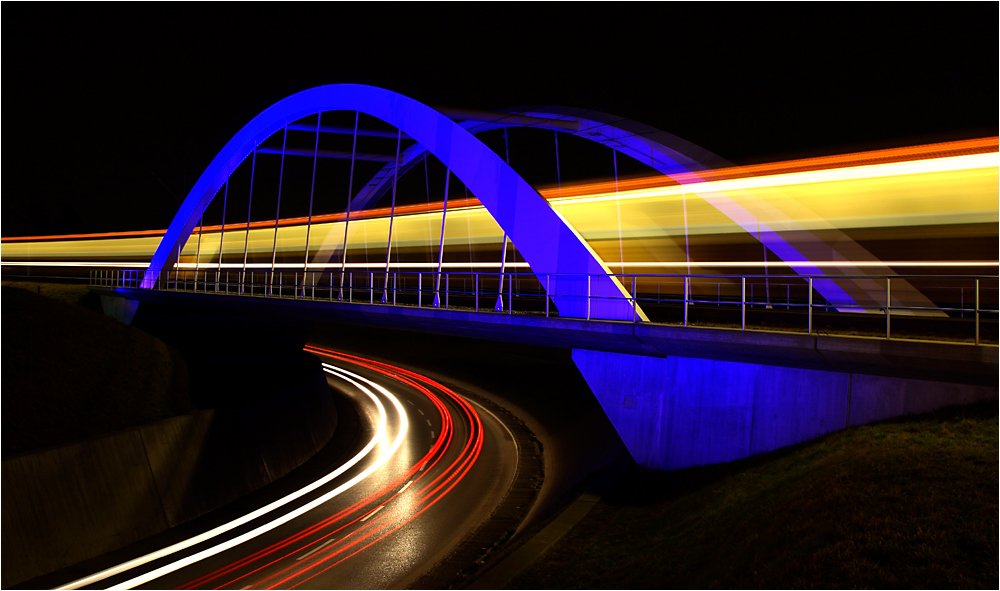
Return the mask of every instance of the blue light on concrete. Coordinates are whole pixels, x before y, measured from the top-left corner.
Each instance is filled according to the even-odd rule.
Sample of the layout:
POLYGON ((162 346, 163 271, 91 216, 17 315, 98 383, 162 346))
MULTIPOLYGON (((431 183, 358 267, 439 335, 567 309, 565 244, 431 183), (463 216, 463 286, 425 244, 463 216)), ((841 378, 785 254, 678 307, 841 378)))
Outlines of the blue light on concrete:
POLYGON ((636 462, 645 467, 668 470, 730 461, 806 441, 836 430, 904 414, 930 411, 951 404, 961 404, 998 397, 996 388, 911 379, 683 357, 655 357, 576 349, 571 356, 636 462))

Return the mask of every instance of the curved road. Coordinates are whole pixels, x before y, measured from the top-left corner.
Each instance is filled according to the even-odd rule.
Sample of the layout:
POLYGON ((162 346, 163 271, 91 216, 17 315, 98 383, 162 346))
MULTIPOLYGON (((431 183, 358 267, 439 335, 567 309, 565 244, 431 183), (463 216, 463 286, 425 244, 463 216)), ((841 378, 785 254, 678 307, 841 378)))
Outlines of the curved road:
POLYGON ((490 413, 428 377, 396 367, 329 350, 306 347, 322 359, 330 384, 352 400, 360 415, 362 430, 352 459, 311 484, 245 516, 188 540, 61 587, 160 588, 379 588, 407 586, 446 556, 491 513, 504 497, 517 469, 517 447, 507 428, 490 413))

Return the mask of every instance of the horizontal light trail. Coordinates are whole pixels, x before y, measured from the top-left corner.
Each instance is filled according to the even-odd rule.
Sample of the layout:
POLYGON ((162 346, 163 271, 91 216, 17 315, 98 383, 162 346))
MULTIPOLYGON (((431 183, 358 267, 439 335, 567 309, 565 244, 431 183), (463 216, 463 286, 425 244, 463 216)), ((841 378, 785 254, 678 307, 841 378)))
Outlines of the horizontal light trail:
MULTIPOLYGON (((135 262, 87 262, 65 261, 61 262, 3 261, 0 265, 7 266, 70 267, 143 269, 148 268, 149 263, 135 262)), ((272 270, 271 263, 249 263, 245 266, 241 263, 223 263, 220 267, 219 263, 192 263, 180 262, 173 266, 178 269, 208 271, 221 269, 226 270, 272 270)), ((501 268, 501 262, 444 262, 442 268, 501 268)), ((390 263, 389 268, 412 269, 437 269, 437 263, 416 262, 390 263)), ((384 270, 386 266, 384 262, 372 262, 368 263, 346 263, 346 269, 379 269, 384 270)), ((308 263, 308 270, 340 270, 341 263, 308 263)), ((274 263, 273 268, 279 270, 287 269, 294 270, 303 270, 303 265, 299 263, 274 263)), ((508 268, 529 268, 526 262, 507 262, 504 266, 508 268)))
MULTIPOLYGON (((371 399, 379 410, 379 422, 374 436, 358 454, 332 472, 301 489, 248 514, 206 532, 160 550, 72 582, 56 589, 75 589, 92 584, 155 560, 162 558, 211 539, 279 508, 329 482, 355 465, 369 453, 385 435, 387 418, 384 406, 370 390, 355 381, 333 372, 329 372, 351 383, 371 399)), ((273 529, 349 489, 372 473, 389 459, 398 447, 406 430, 406 418, 401 406, 393 395, 385 392, 401 416, 401 430, 394 443, 387 452, 369 467, 341 486, 298 509, 238 537, 114 586, 113 589, 127 589, 150 581, 207 557, 216 554, 273 529)))
POLYGON ((674 174, 669 177, 659 175, 641 178, 581 183, 542 191, 543 196, 551 198, 582 196, 608 192, 661 187, 670 185, 779 174, 783 173, 833 169, 854 166, 918 160, 994 152, 1000 148, 1000 137, 989 137, 851 153, 739 166, 685 173, 674 174))
MULTIPOLYGON (((0 238, 0 242, 6 243, 40 241, 77 240, 123 238, 162 237, 167 230, 146 230, 100 233, 94 233, 0 238)), ((266 220, 249 222, 225 224, 224 231, 229 232, 263 229, 273 229, 276 225, 280 227, 302 225, 306 225, 310 218, 301 216, 278 219, 276 224, 275 220, 266 220)), ((444 205, 442 201, 409 205, 400 205, 395 208, 395 216, 407 216, 442 211, 444 205)), ((481 202, 474 198, 449 198, 448 212, 472 208, 482 208, 481 202)), ((386 207, 351 212, 351 221, 371 218, 388 217, 391 209, 386 207)), ((314 214, 311 219, 312 224, 318 224, 345 221, 347 213, 314 214)), ((219 224, 202 226, 200 231, 203 235, 222 231, 224 226, 219 224)), ((192 235, 197 237, 199 229, 195 228, 192 235)))
POLYGON ((832 268, 844 266, 867 267, 970 267, 996 266, 1000 265, 1000 261, 853 261, 823 261, 819 262, 805 261, 778 261, 756 262, 721 261, 691 261, 690 263, 682 262, 608 262, 608 266, 618 266, 646 268, 675 268, 696 267, 756 267, 765 268, 807 266, 826 268, 832 268))
MULTIPOLYGON (((673 184, 662 175, 655 186, 649 179, 626 181, 618 193, 605 183, 585 185, 588 193, 576 196, 545 189, 540 192, 609 267, 622 266, 612 260, 622 258, 631 270, 687 266, 689 257, 714 260, 691 261, 691 266, 807 269, 805 258, 819 252, 811 267, 971 267, 997 264, 985 242, 996 234, 1000 155, 996 150, 996 137, 962 142, 699 172, 695 183, 673 184), (758 240, 762 230, 781 233, 792 247, 801 236, 804 255, 785 253, 790 261, 766 260, 758 240), (896 260, 908 256, 931 260, 878 261, 865 250, 873 248, 896 260), (907 153, 918 160, 897 161, 907 153), (826 162, 833 168, 808 169, 826 162)), ((258 222, 229 224, 195 231, 181 251, 181 262, 172 270, 331 271, 340 268, 345 232, 344 213, 312 217, 309 257, 305 256, 306 217, 258 222)), ((3 266, 146 269, 160 239, 153 232, 94 235, 2 239, 3 266)), ((476 199, 449 199, 443 269, 497 271, 502 230, 476 199), (454 202, 463 205, 451 214, 454 202)), ((442 202, 397 207, 393 250, 402 255, 389 271, 435 271, 442 202)), ((352 214, 345 269, 371 271, 384 269, 389 210, 380 208, 352 214)), ((528 270, 522 259, 506 263, 505 269, 528 270)))
MULTIPOLYGON (((976 267, 1000 265, 1000 261, 987 260, 977 261, 791 261, 704 261, 693 260, 689 263, 683 261, 649 262, 627 261, 623 262, 609 261, 605 264, 614 267, 620 266, 641 268, 728 267, 781 267, 810 266, 827 268, 845 266, 868 267, 976 267)), ((3 261, 2 266, 43 267, 88 267, 139 269, 148 267, 148 263, 106 263, 3 261)), ((483 262, 479 263, 446 262, 441 265, 445 269, 483 268, 488 269, 500 269, 500 263, 483 262)), ((183 270, 211 271, 219 269, 219 265, 207 263, 179 263, 173 268, 183 270)), ((437 263, 390 263, 389 269, 437 269, 437 263)), ((346 269, 368 269, 385 270, 385 263, 373 262, 369 263, 347 263, 346 269)), ((340 263, 309 263, 307 271, 331 271, 340 269, 340 263)), ((277 263, 273 266, 277 270, 302 270, 304 265, 293 263, 277 263)), ((531 269, 527 262, 506 262, 505 268, 531 269)), ((271 265, 266 263, 246 265, 247 270, 271 270, 271 265)), ((226 263, 221 266, 222 271, 229 269, 243 269, 243 265, 226 263)))
MULTIPOLYGON (((946 142, 774 162, 678 174, 670 178, 659 175, 641 178, 578 184, 540 190, 541 195, 549 200, 589 195, 614 191, 617 186, 619 192, 640 189, 656 188, 676 183, 684 184, 754 176, 765 176, 794 171, 799 172, 838 168, 877 163, 884 163, 996 152, 1000 146, 1000 138, 996 136, 946 142)), ((163 237, 165 230, 131 231, 0 238, 1 242, 10 242, 148 237, 163 237)), ((403 205, 395 208, 398 215, 431 211, 441 211, 444 202, 432 202, 428 204, 403 205)), ((477 199, 452 197, 448 205, 448 211, 481 206, 477 199)), ((375 208, 352 213, 352 219, 387 215, 390 208, 375 208)), ((345 213, 313 215, 313 223, 340 221, 346 217, 345 213)), ((279 226, 305 224, 306 216, 278 220, 279 226)), ((249 229, 272 228, 276 220, 250 222, 249 229)), ((225 231, 247 230, 247 222, 225 224, 225 231)), ((201 227, 202 234, 223 230, 222 224, 201 227)))
POLYGON ((918 161, 860 166, 837 169, 789 173, 765 176, 702 182, 614 193, 551 199, 550 203, 555 206, 569 204, 590 203, 613 200, 624 201, 659 196, 682 196, 686 194, 717 193, 833 182, 903 176, 940 172, 949 172, 1000 167, 1000 153, 988 153, 918 161))

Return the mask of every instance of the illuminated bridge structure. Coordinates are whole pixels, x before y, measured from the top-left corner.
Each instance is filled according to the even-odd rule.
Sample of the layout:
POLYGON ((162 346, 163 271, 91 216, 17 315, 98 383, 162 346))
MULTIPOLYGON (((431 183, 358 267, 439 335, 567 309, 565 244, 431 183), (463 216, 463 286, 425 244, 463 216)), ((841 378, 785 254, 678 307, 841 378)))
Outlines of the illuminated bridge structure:
MULTIPOLYGON (((342 244, 325 244, 314 252, 312 266, 325 266, 341 250, 341 272, 346 270, 349 217, 370 208, 388 193, 392 193, 382 303, 386 301, 397 181, 414 166, 432 154, 447 167, 445 196, 452 174, 472 193, 504 232, 504 258, 509 237, 563 317, 645 321, 649 319, 621 281, 573 227, 509 166, 509 147, 505 160, 475 137, 474 133, 521 126, 555 130, 558 174, 558 132, 563 132, 607 146, 614 154, 616 175, 618 154, 630 157, 682 185, 693 184, 692 194, 709 203, 757 240, 779 260, 794 263, 793 272, 817 277, 808 290, 822 295, 828 307, 862 312, 885 307, 885 288, 876 285, 867 277, 894 274, 891 269, 842 232, 828 227, 822 239, 796 222, 793 216, 762 200, 745 197, 738 201, 701 183, 697 172, 728 165, 721 158, 666 132, 601 113, 587 112, 585 117, 565 108, 537 108, 504 113, 484 113, 451 109, 438 111, 397 93, 368 86, 345 84, 318 87, 297 93, 271 106, 242 128, 213 159, 189 193, 161 241, 143 277, 142 286, 148 289, 158 282, 164 270, 173 268, 208 206, 217 198, 227 199, 229 178, 244 161, 251 157, 251 202, 257 153, 281 153, 277 213, 281 206, 281 186, 286 156, 313 156, 313 186, 318 157, 351 158, 350 197, 342 244), (393 135, 389 132, 358 130, 358 114, 368 114, 396 128, 396 155, 388 156, 356 153, 358 135, 393 135), (318 150, 321 133, 344 133, 352 130, 322 127, 323 112, 352 111, 356 112, 351 154, 318 150), (355 159, 389 160, 353 195, 355 159), (315 132, 314 149, 294 151, 287 148, 288 131, 315 132), (836 261, 840 281, 825 280, 826 273, 814 261, 836 261), (281 151, 261 146, 279 131, 282 135, 281 151), (316 115, 315 127, 300 121, 316 115), (401 151, 403 137, 414 142, 401 151)), ((896 297, 909 309, 935 315, 934 305, 902 277, 896 279, 896 297)), ((314 196, 310 190, 302 272, 310 269, 310 233, 314 196)), ((276 215, 270 272, 275 271, 278 220, 276 215)), ((443 261, 445 225, 442 219, 438 274, 443 261)), ((343 299, 345 273, 339 274, 338 298, 343 299)), ((621 215, 618 211, 618 227, 621 261, 621 215)), ((436 285, 434 304, 440 304, 436 285)))
MULTIPOLYGON (((882 261, 833 223, 805 223, 800 202, 763 197, 762 192, 833 180, 879 182, 894 175, 938 175, 936 183, 954 183, 970 170, 993 191, 985 225, 996 224, 996 138, 988 138, 989 149, 958 147, 943 158, 929 147, 918 164, 890 157, 825 162, 854 176, 815 165, 745 171, 673 135, 606 114, 548 107, 485 112, 432 108, 397 93, 362 85, 330 85, 299 92, 264 110, 233 137, 199 176, 144 269, 92 272, 108 312, 130 322, 142 302, 389 327, 573 349, 573 359, 637 462, 649 467, 672 469, 733 460, 809 439, 842 427, 997 396, 996 297, 995 251, 986 261, 946 262, 979 273, 936 277, 925 272, 937 264, 882 261), (682 202, 685 259, 678 266, 687 273, 644 273, 625 253, 630 226, 621 205, 652 197, 682 202), (756 273, 694 273, 688 243, 688 192, 743 231, 766 257, 756 273), (560 183, 559 136, 572 135, 611 149, 616 175, 604 188, 576 198, 560 183), (511 167, 506 130, 515 126, 554 131, 556 190, 536 188, 511 167), (396 203, 401 177, 434 156, 447 169, 439 228, 413 214, 432 215, 429 186, 427 207, 396 203), (350 162, 345 209, 331 214, 315 214, 325 198, 316 191, 317 162, 324 158, 350 162), (282 196, 294 159, 309 160, 308 212, 294 220, 281 220, 282 196), (251 223, 250 211, 263 168, 259 155, 280 155, 273 220, 251 223), (476 261, 472 218, 494 224, 503 236, 497 262, 476 261), (231 179, 250 168, 246 223, 226 221, 231 179), (446 264, 448 220, 465 215, 468 261, 446 264), (618 156, 627 156, 664 176, 658 187, 618 179, 618 156), (427 227, 419 240, 436 254, 436 261, 401 261, 399 233, 427 227), (363 262, 351 235, 376 229, 385 242, 372 261, 366 236, 363 262), (920 328, 940 325, 947 339, 955 326, 963 336, 951 344, 929 343, 920 328), (358 150, 359 138, 378 138, 396 145, 393 155, 358 150), (319 149, 323 136, 350 136, 351 151, 319 149), (324 114, 352 112, 354 127, 323 126, 324 114), (204 228, 207 209, 222 200, 222 224, 204 228), (503 150, 490 147, 475 134, 503 130, 503 150), (452 181, 472 194, 456 207, 447 201, 452 181), (312 150, 289 146, 289 134, 312 134, 312 150), (366 182, 355 169, 358 162, 380 163, 366 182), (581 230, 586 208, 598 221, 600 232, 581 230), (391 128, 360 128, 362 114, 391 128), (899 267, 918 266, 923 275, 899 275, 899 267), (689 327, 689 313, 705 320, 699 328, 689 327), (764 322, 773 332, 746 331, 764 322), (756 174, 780 174, 763 182, 756 174)), ((954 215, 961 224, 983 216, 972 206, 954 215)))

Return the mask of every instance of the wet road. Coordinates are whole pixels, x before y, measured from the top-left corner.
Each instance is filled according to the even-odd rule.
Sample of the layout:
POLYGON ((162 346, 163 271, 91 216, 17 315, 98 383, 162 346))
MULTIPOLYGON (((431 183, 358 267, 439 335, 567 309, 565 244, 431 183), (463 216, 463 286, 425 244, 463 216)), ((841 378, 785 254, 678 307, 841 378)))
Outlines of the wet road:
POLYGON ((493 511, 505 494, 516 472, 517 447, 508 430, 489 412, 430 379, 410 371, 329 350, 306 347, 321 358, 331 385, 352 400, 359 413, 362 430, 350 462, 332 467, 325 477, 248 515, 185 542, 65 587, 94 586, 116 588, 395 588, 407 586, 446 556, 493 511))

